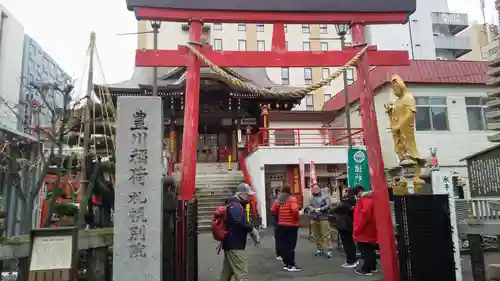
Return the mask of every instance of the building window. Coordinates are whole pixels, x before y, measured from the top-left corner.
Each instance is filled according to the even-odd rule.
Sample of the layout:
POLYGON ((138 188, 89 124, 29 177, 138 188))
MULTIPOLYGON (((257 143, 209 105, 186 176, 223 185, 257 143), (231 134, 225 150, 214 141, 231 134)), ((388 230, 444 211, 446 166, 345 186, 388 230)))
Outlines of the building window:
POLYGON ((223 43, 222 39, 214 39, 214 50, 218 51, 222 51, 223 49, 223 43))
POLYGON ((32 74, 28 74, 28 82, 34 82, 34 76, 32 74))
POLYGON ((28 65, 28 72, 34 72, 35 70, 35 64, 34 60, 30 59, 29 58, 28 65))
POLYGON ((30 54, 28 55, 32 56, 36 56, 36 48, 35 46, 31 44, 30 47, 30 54))
POLYGON ((306 41, 307 42, 303 42, 303 51, 310 51, 311 49, 311 47, 310 42, 306 41))
POLYGON ((321 42, 320 45, 320 50, 323 51, 328 51, 328 42, 321 42))
POLYGON ((322 79, 325 79, 329 77, 330 75, 330 69, 328 68, 323 68, 322 71, 322 79))
POLYGON ((310 33, 310 31, 309 24, 303 24, 302 27, 302 33, 310 33))
POLYGON ((49 61, 47 57, 44 58, 43 69, 46 70, 49 66, 49 61))
POLYGON ((246 31, 246 24, 238 24, 238 31, 246 31))
POLYGON ((284 32, 287 33, 288 32, 287 25, 288 24, 284 24, 284 32))
POLYGON ((354 83, 354 69, 352 68, 348 68, 346 71, 347 81, 349 85, 353 83, 354 83))
POLYGON ((289 68, 281 68, 281 75, 282 85, 289 85, 289 68))
POLYGON ((320 24, 320 34, 327 34, 328 32, 328 28, 327 24, 320 24))
POLYGON ((324 94, 324 102, 327 102, 330 98, 331 100, 331 94, 324 94))
POLYGON ((477 97, 466 97, 465 99, 467 116, 469 128, 469 130, 474 131, 478 131, 487 130, 487 121, 486 114, 488 111, 488 107, 486 106, 487 98, 477 97))
POLYGON ((220 23, 214 23, 214 30, 222 30, 223 28, 222 29, 222 24, 220 23))
POLYGON ((257 24, 256 29, 257 32, 264 32, 264 24, 257 24))
POLYGON ((265 51, 265 41, 263 40, 258 40, 257 43, 257 51, 265 51))
POLYGON ((304 77, 305 85, 311 85, 312 83, 312 68, 304 68, 304 77))
POLYGON ((238 50, 241 51, 246 51, 247 49, 246 44, 246 40, 238 40, 238 50))
POLYGON ((436 97, 416 97, 415 99, 417 107, 415 127, 417 131, 445 131, 449 129, 448 123, 447 110, 447 105, 446 98, 436 97))
POLYGON ((307 94, 305 98, 306 102, 306 109, 309 110, 314 110, 314 98, 313 94, 307 94))

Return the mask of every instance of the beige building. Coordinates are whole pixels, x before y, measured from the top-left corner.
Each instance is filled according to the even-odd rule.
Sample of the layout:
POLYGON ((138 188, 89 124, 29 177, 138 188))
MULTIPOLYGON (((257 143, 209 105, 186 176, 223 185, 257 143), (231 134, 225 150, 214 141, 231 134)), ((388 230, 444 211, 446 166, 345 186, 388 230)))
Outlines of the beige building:
POLYGON ((498 44, 494 39, 498 36, 498 26, 486 24, 487 25, 475 23, 470 25, 469 27, 456 36, 470 38, 471 46, 472 50, 468 53, 460 57, 458 60, 467 60, 472 61, 483 60, 487 60, 493 55, 497 53, 499 49, 498 44))
MULTIPOLYGON (((234 51, 238 50, 245 51, 270 51, 272 36, 272 24, 207 24, 204 28, 205 41, 211 44, 215 50, 223 51, 228 50, 234 51)), ((305 25, 285 25, 286 40, 288 51, 313 51, 340 50, 340 40, 333 25, 305 25)), ((317 83, 338 68, 313 68, 267 68, 267 74, 274 83, 295 86, 303 86, 317 83)), ((176 49, 178 45, 188 41, 188 24, 163 22, 159 32, 158 49, 176 49)), ((343 88, 343 80, 339 77, 328 86, 306 96, 296 109, 305 110, 321 110, 325 101, 343 88)), ((153 37, 152 33, 138 34, 138 49, 153 49, 153 37)), ((152 30, 150 23, 146 21, 139 21, 138 32, 143 33, 152 30)), ((350 69, 347 75, 350 83, 354 82, 354 70, 350 69)), ((348 34, 346 40, 350 43, 350 35, 348 34)))

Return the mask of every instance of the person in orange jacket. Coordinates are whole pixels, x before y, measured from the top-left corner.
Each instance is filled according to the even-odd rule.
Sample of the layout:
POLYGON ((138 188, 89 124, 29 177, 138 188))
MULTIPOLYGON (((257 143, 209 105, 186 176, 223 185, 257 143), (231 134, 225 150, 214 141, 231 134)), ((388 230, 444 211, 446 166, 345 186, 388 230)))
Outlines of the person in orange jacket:
POLYGON ((376 266, 377 266, 376 255, 375 251, 377 246, 377 232, 374 213, 374 205, 371 191, 365 192, 363 186, 357 185, 354 190, 358 199, 354 209, 353 232, 353 240, 358 244, 358 248, 361 253, 363 263, 361 267, 356 269, 355 272, 360 275, 370 276, 372 273, 377 271, 376 266))
POLYGON ((283 270, 290 272, 299 272, 303 270, 295 264, 295 249, 297 244, 299 225, 300 227, 300 209, 297 198, 291 194, 291 189, 290 185, 286 184, 282 188, 282 192, 272 206, 271 211, 277 218, 277 224, 279 228, 277 243, 279 243, 278 247, 281 253, 284 265, 283 270))

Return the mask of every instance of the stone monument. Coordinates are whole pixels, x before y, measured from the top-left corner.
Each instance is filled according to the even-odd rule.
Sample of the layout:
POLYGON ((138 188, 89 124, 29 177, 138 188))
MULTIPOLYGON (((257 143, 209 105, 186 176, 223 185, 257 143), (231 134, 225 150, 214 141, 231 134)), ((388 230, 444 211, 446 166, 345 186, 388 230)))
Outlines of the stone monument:
POLYGON ((399 166, 394 168, 391 173, 395 174, 393 182, 393 193, 396 195, 403 195, 415 193, 419 193, 421 187, 424 182, 420 177, 422 167, 426 161, 420 157, 417 149, 415 135, 415 125, 416 106, 415 99, 408 91, 407 87, 399 76, 395 75, 391 77, 391 83, 396 99, 385 105, 386 112, 389 118, 390 129, 392 134, 396 153, 399 160, 399 166))

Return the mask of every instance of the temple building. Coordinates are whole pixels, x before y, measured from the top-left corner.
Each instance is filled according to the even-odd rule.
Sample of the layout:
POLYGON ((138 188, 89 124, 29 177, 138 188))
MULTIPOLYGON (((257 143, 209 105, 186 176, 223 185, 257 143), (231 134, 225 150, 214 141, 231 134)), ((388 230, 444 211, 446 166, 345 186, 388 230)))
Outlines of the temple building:
MULTIPOLYGON (((221 77, 204 67, 201 72, 200 107, 199 123, 198 162, 227 162, 230 154, 233 162, 238 161, 238 150, 243 150, 247 134, 255 134, 259 128, 268 126, 264 124, 268 111, 288 111, 301 102, 301 98, 292 98, 268 96, 263 96, 245 91, 225 82, 221 77)), ((164 136, 169 139, 165 143, 170 157, 176 164, 181 158, 185 92, 186 68, 158 68, 158 95, 163 97, 164 118, 165 130, 164 136)), ((96 91, 108 91, 113 97, 135 95, 133 96, 152 95, 154 72, 149 68, 135 68, 132 78, 126 81, 105 85, 95 85, 96 91)), ((271 82, 264 68, 233 68, 225 70, 247 83, 276 91, 291 89, 271 82)))

